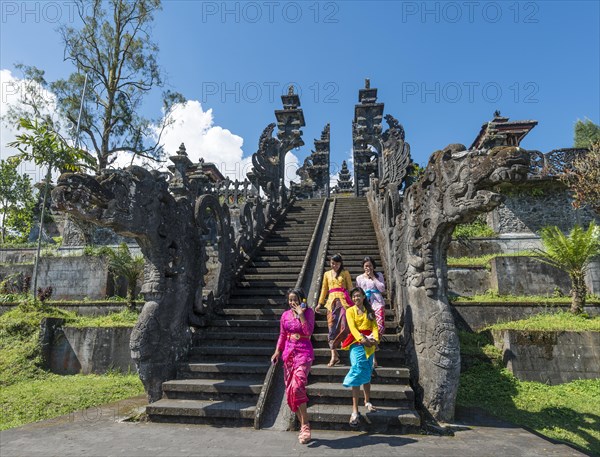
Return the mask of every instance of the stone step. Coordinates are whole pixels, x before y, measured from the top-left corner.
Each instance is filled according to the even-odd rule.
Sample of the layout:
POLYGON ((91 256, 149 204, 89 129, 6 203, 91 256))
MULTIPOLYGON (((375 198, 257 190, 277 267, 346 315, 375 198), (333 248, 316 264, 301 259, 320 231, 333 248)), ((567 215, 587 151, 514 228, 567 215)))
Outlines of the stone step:
POLYGON ((310 239, 294 240, 289 241, 287 240, 270 240, 266 243, 265 247, 277 247, 282 250, 291 249, 307 248, 310 241, 310 239))
POLYGON ((258 262, 298 262, 300 266, 303 264, 306 254, 307 253, 301 254, 274 253, 271 255, 263 254, 256 256, 252 262, 254 265, 258 262))
MULTIPOLYGON (((389 427, 393 429, 405 427, 410 428, 416 428, 420 426, 420 418, 418 414, 414 409, 410 408, 379 407, 376 412, 366 413, 363 406, 360 410, 363 417, 366 416, 371 426, 378 428, 383 427, 389 427)), ((335 424, 345 425, 344 429, 351 429, 348 423, 352 412, 352 408, 351 404, 347 405, 309 404, 308 411, 310 421, 314 428, 336 428, 335 424)))
POLYGON ((254 419, 256 407, 254 402, 222 401, 198 400, 176 399, 163 399, 151 404, 146 407, 146 412, 152 422, 158 422, 207 423, 209 424, 252 425, 254 419))
MULTIPOLYGON (((398 365, 403 365, 404 359, 404 355, 396 348, 383 348, 377 351, 376 352, 376 357, 380 366, 384 367, 390 367, 398 365)), ((315 344, 313 345, 316 363, 328 363, 331 357, 331 352, 327 344, 320 345, 315 344)), ((349 351, 345 350, 338 350, 338 355, 342 364, 348 367, 350 366, 349 351)))
POLYGON ((266 289, 271 288, 280 289, 284 289, 282 295, 285 295, 285 291, 290 288, 295 286, 297 280, 288 280, 258 280, 244 281, 244 280, 237 282, 236 287, 236 293, 244 289, 249 289, 255 291, 253 295, 269 295, 271 294, 261 293, 257 292, 257 289, 266 289))
POLYGON ((246 282, 242 287, 238 287, 233 290, 231 296, 233 298, 241 298, 241 296, 246 296, 250 295, 254 297, 263 297, 270 296, 285 297, 285 295, 287 288, 283 287, 266 287, 255 285, 251 286, 246 282))
POLYGON ((247 341, 251 340, 258 341, 277 341, 279 332, 277 328, 272 331, 253 332, 243 331, 236 331, 230 330, 225 332, 221 331, 214 331, 208 330, 198 332, 194 335, 193 340, 203 339, 216 340, 223 340, 232 344, 236 344, 240 341, 247 341))
POLYGON ((291 281, 295 283, 298 277, 299 271, 297 270, 293 273, 264 273, 254 274, 249 272, 244 274, 241 281, 248 281, 252 282, 257 281, 274 281, 278 280, 285 281, 291 281))
POLYGON ((269 241, 309 241, 311 238, 314 230, 307 231, 291 230, 291 229, 285 233, 274 233, 269 237, 269 241))
POLYGON ((237 355, 245 357, 251 355, 261 357, 269 357, 274 353, 275 344, 271 343, 270 345, 241 345, 222 346, 212 345, 195 346, 190 349, 190 362, 195 363, 192 359, 201 358, 205 356, 212 356, 219 355, 224 356, 237 355))
MULTIPOLYGON (((379 384, 371 383, 370 399, 390 402, 393 401, 414 400, 414 393, 409 384, 379 384)), ((340 383, 318 382, 308 384, 307 389, 309 398, 316 397, 323 397, 339 399, 345 401, 352 398, 352 389, 343 387, 340 383)), ((376 401, 371 402, 376 404, 376 401)))
POLYGON ((184 363, 180 365, 179 370, 182 375, 186 375, 186 379, 193 377, 203 377, 203 375, 218 374, 222 376, 225 373, 233 375, 241 375, 246 376, 249 374, 266 374, 270 365, 270 361, 264 362, 233 362, 211 363, 184 363))
POLYGON ((224 393, 229 394, 256 395, 260 394, 264 380, 257 378, 248 378, 242 380, 236 379, 232 380, 228 379, 196 379, 174 380, 163 383, 163 391, 167 396, 167 398, 183 398, 174 395, 199 393, 212 394, 217 394, 224 393))
POLYGON ((353 235, 332 234, 329 239, 329 244, 348 243, 354 243, 362 245, 368 245, 377 244, 377 239, 373 236, 372 238, 369 234, 360 232, 362 236, 356 235, 356 231, 353 235))
MULTIPOLYGON (((344 262, 349 254, 362 255, 363 257, 370 252, 379 254, 379 250, 376 243, 370 244, 366 244, 362 243, 360 244, 344 242, 339 243, 331 243, 328 245, 327 254, 330 255, 340 252, 344 258, 344 262)), ((376 257, 375 256, 371 254, 372 257, 376 257)))
MULTIPOLYGON (((386 367, 382 366, 375 369, 373 373, 373 379, 377 379, 377 383, 383 383, 384 380, 401 384, 408 384, 408 380, 410 376, 409 368, 403 367, 386 367)), ((337 365, 331 368, 324 363, 314 363, 311 368, 309 381, 315 380, 318 378, 327 378, 338 381, 347 375, 350 365, 337 365)))
POLYGON ((249 297, 247 296, 238 296, 230 298, 228 302, 227 307, 245 306, 256 306, 262 308, 266 306, 282 306, 285 302, 285 294, 281 294, 281 296, 276 298, 264 296, 249 297))
MULTIPOLYGON (((396 322, 393 319, 389 318, 391 319, 386 319, 385 324, 386 331, 388 334, 396 331, 397 327, 398 327, 396 322)), ((315 323, 315 334, 319 331, 324 331, 326 332, 328 327, 327 324, 326 320, 316 320, 315 323)))
MULTIPOLYGON (((399 335, 395 334, 387 334, 382 336, 382 338, 385 342, 390 343, 398 343, 400 340, 399 335)), ((327 340, 327 333, 314 333, 312 339, 316 342, 326 342, 327 340)))
POLYGON ((210 322, 211 327, 222 328, 221 332, 222 331, 227 331, 224 329, 232 329, 252 327, 271 328, 275 328, 276 331, 279 331, 279 321, 274 319, 264 320, 233 319, 217 319, 210 322))
POLYGON ((301 268, 301 264, 299 267, 289 266, 289 262, 276 261, 271 263, 263 262, 264 265, 258 266, 251 264, 246 268, 245 273, 252 274, 271 273, 276 270, 278 272, 282 274, 298 274, 301 268))
POLYGON ((245 319, 265 319, 272 318, 277 319, 278 323, 281 315, 285 310, 285 309, 282 305, 281 308, 225 308, 221 311, 221 315, 225 317, 231 318, 236 317, 242 317, 245 319))
MULTIPOLYGON (((264 253, 269 253, 269 255, 275 255, 271 253, 278 253, 282 250, 282 246, 266 244, 261 248, 261 255, 264 255, 264 253)), ((284 254, 293 255, 297 255, 301 253, 306 254, 306 247, 300 247, 294 246, 292 247, 284 247, 284 254)))

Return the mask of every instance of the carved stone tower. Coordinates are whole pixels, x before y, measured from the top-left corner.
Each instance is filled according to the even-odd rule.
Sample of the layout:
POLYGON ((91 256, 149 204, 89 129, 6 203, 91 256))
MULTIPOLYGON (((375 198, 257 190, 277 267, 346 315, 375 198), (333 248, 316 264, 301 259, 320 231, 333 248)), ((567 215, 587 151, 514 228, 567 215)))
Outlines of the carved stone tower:
POLYGON ((338 192, 351 192, 353 186, 349 170, 348 169, 346 161, 343 161, 341 170, 338 176, 337 188, 338 192))
POLYGON ((364 194, 369 185, 369 176, 373 173, 379 175, 378 170, 378 160, 371 160, 371 156, 380 157, 382 148, 381 145, 381 135, 382 129, 381 125, 384 107, 384 103, 377 103, 377 89, 370 89, 370 79, 365 79, 365 88, 359 91, 359 102, 355 107, 355 113, 352 130, 353 134, 354 175, 355 189, 355 195, 359 196, 364 194))

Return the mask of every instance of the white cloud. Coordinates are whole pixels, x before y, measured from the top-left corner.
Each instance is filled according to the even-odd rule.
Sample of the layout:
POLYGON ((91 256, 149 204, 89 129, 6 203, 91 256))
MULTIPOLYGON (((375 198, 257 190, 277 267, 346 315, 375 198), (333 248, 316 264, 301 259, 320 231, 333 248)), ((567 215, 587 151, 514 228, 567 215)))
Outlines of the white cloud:
MULTIPOLYGON (((164 169, 172 163, 167 158, 177 153, 181 143, 185 144, 187 154, 191 161, 196 163, 202 158, 206 162, 214 163, 221 172, 232 179, 244 180, 246 172, 251 170, 251 158, 243 158, 243 138, 220 126, 214 125, 212 108, 204 111, 200 102, 195 100, 190 100, 176 106, 172 114, 174 121, 162 134, 160 141, 164 148, 166 161, 160 164, 137 157, 133 163, 150 167, 164 169)), ((131 162, 131 154, 121 154, 112 166, 116 168, 128 166, 131 162)), ((154 127, 157 137, 159 132, 158 127, 154 127)))
MULTIPOLYGON (((42 94, 47 101, 50 108, 49 112, 56 113, 56 97, 51 93, 46 91, 36 83, 30 80, 20 79, 14 76, 9 69, 0 69, 0 117, 6 116, 11 108, 19 106, 27 95, 28 91, 33 90, 37 91, 42 94)), ((5 160, 19 153, 16 149, 8 147, 8 143, 14 141, 19 133, 16 125, 7 125, 3 120, 0 124, 0 159, 5 160)), ((44 170, 30 162, 23 162, 18 169, 21 174, 28 174, 33 182, 37 182, 44 178, 46 170, 44 170)))

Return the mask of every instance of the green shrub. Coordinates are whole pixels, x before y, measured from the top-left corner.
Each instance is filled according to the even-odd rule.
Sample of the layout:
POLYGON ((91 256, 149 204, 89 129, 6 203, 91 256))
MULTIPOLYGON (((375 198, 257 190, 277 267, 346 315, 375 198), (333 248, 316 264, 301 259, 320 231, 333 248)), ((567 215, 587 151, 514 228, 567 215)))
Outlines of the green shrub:
POLYGON ((458 239, 466 239, 479 238, 494 237, 497 235, 495 231, 490 227, 489 227, 485 221, 478 217, 473 223, 467 224, 460 224, 455 227, 453 234, 453 238, 458 239))

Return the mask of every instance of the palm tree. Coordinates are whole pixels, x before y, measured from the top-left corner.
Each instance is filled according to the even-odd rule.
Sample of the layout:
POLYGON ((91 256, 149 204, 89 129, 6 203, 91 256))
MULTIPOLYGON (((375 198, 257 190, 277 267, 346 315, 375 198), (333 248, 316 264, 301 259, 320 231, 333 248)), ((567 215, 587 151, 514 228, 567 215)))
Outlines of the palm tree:
POLYGON ((110 271, 116 276, 123 276, 127 281, 127 305, 130 310, 135 310, 135 305, 134 301, 135 295, 135 290, 138 279, 142 276, 144 269, 144 257, 140 255, 132 256, 127 245, 122 242, 118 249, 109 251, 109 262, 108 266, 110 271))
POLYGON ((564 271, 569 274, 572 286, 571 292, 572 300, 570 311, 574 314, 582 313, 585 303, 587 288, 585 282, 585 276, 592 258, 600 254, 600 236, 598 228, 592 220, 587 230, 576 224, 567 237, 557 226, 544 227, 540 233, 544 250, 535 250, 540 256, 539 260, 564 271))

